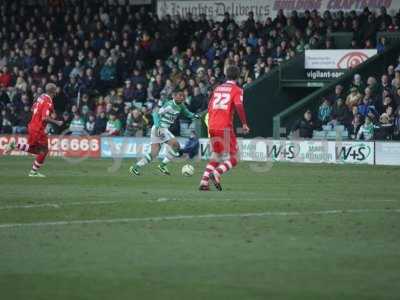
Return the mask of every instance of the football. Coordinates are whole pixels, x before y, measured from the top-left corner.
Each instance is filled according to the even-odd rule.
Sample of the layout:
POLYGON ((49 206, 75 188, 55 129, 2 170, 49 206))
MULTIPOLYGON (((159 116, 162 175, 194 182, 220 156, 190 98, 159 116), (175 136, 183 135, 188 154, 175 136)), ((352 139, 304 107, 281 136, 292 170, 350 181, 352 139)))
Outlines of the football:
POLYGON ((185 176, 192 176, 194 173, 194 167, 191 165, 187 164, 182 167, 182 175, 185 176))

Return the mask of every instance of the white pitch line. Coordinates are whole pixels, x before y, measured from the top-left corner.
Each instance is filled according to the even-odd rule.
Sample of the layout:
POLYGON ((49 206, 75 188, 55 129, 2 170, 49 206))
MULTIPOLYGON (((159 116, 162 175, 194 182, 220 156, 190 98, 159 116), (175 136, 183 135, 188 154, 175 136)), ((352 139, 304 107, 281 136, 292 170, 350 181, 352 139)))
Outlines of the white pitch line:
POLYGON ((22 205, 17 205, 1 206, 0 209, 1 210, 21 209, 37 208, 48 207, 54 208, 58 208, 61 206, 58 204, 47 203, 44 203, 40 204, 22 205))
POLYGON ((90 205, 94 205, 111 204, 124 202, 128 202, 125 200, 106 200, 102 201, 96 201, 74 202, 52 203, 31 204, 25 205, 16 205, 0 206, 0 210, 22 209, 42 208, 45 207, 56 208, 60 208, 63 206, 71 206, 90 205))
MULTIPOLYGON (((90 205, 88 206, 101 205, 115 204, 122 203, 133 203, 126 200, 104 200, 102 201, 94 201, 72 202, 46 203, 33 204, 21 205, 12 205, 0 206, 0 210, 26 209, 45 208, 53 208, 58 209, 64 206, 81 206, 90 205)), ((210 199, 189 199, 167 198, 159 198, 155 200, 146 200, 152 202, 165 202, 188 201, 205 201, 210 199)), ((293 198, 276 198, 272 199, 249 199, 245 201, 293 201, 293 198)), ((369 199, 360 201, 361 202, 396 202, 400 202, 400 200, 392 200, 388 199, 378 200, 367 200, 369 199)), ((323 200, 320 202, 347 202, 346 198, 342 200, 335 199, 330 200, 323 200)), ((211 199, 213 201, 222 201, 220 202, 229 201, 237 201, 237 199, 211 199)), ((310 201, 307 199, 297 199, 297 201, 310 201)))
POLYGON ((292 216, 315 215, 353 214, 374 213, 400 213, 400 209, 347 209, 342 210, 328 210, 303 212, 297 211, 275 212, 271 211, 270 212, 250 213, 224 214, 187 215, 164 216, 133 218, 100 219, 82 220, 60 221, 39 222, 29 223, 18 223, 0 224, 0 229, 6 228, 27 227, 63 226, 66 225, 99 224, 122 223, 144 222, 153 221, 187 220, 188 219, 207 219, 230 218, 255 217, 278 216, 292 216))

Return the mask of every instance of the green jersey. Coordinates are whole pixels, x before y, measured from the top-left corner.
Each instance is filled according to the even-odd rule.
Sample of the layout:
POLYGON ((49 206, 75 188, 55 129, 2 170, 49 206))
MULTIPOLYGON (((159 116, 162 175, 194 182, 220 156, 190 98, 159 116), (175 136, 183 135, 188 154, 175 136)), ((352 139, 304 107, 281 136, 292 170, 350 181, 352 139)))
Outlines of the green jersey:
POLYGON ((119 133, 121 130, 122 129, 122 125, 119 119, 111 120, 112 119, 108 120, 106 127, 106 133, 114 135, 119 133))
POLYGON ((73 133, 71 134, 78 134, 83 133, 85 128, 84 127, 84 122, 81 118, 77 119, 74 118, 71 122, 69 127, 69 131, 73 133))
POLYGON ((370 124, 363 124, 360 128, 358 132, 357 137, 358 140, 362 138, 363 136, 364 140, 369 140, 373 139, 374 133, 374 126, 371 122, 370 124))
POLYGON ((174 100, 170 100, 165 102, 158 112, 153 112, 154 127, 155 126, 159 128, 169 128, 175 121, 181 113, 185 116, 191 119, 195 118, 194 117, 194 114, 188 110, 184 104, 177 104, 174 100))

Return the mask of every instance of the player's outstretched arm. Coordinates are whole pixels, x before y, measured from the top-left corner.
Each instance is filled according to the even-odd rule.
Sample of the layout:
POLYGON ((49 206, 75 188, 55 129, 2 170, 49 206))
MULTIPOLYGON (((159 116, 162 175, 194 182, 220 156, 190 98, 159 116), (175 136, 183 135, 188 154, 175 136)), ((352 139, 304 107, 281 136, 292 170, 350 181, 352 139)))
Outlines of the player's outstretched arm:
POLYGON ((63 123, 63 121, 57 120, 52 118, 48 116, 48 117, 45 118, 45 122, 50 123, 56 124, 57 126, 61 126, 63 123))
POLYGON ((187 106, 183 104, 181 105, 182 109, 182 114, 186 117, 190 119, 198 119, 201 117, 197 114, 193 113, 187 109, 189 108, 185 107, 187 106))

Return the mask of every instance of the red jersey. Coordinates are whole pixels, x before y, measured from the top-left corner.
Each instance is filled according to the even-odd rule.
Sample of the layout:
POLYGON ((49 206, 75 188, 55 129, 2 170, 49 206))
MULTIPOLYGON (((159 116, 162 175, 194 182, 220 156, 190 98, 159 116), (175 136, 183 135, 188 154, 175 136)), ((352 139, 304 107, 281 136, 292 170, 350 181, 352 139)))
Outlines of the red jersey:
POLYGON ((43 95, 39 96, 35 103, 33 104, 32 109, 33 112, 31 120, 28 126, 31 131, 44 131, 44 130, 46 126, 46 118, 51 115, 50 114, 53 110, 53 102, 50 96, 46 94, 41 94, 43 95))
POLYGON ((238 86, 234 81, 226 81, 226 82, 216 87, 213 92, 208 106, 208 117, 209 115, 208 124, 209 130, 222 130, 228 128, 232 128, 232 122, 233 118, 234 110, 236 110, 242 123, 243 124, 247 124, 246 116, 244 111, 243 104, 243 89, 238 86))

